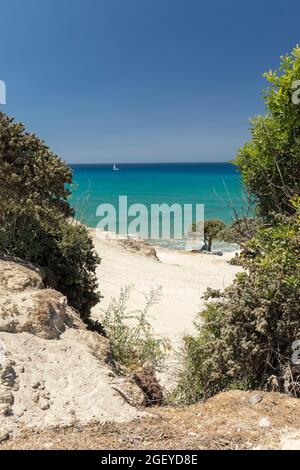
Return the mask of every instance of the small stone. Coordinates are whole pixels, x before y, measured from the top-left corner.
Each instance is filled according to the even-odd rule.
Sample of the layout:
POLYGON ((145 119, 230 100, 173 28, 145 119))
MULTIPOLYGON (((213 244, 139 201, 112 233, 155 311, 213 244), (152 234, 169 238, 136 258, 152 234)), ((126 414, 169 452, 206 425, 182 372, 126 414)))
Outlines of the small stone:
POLYGON ((254 394, 256 395, 252 395, 249 399, 249 403, 253 406, 262 401, 263 400, 263 396, 259 394, 254 394))
POLYGON ((39 388, 41 384, 40 385, 40 381, 36 381, 32 384, 32 388, 34 389, 38 389, 39 388))
POLYGON ((9 439, 9 437, 10 437, 8 432, 6 431, 0 431, 0 443, 1 443, 9 439))
POLYGON ((67 307, 68 303, 67 299, 66 297, 62 297, 59 301, 58 303, 62 306, 65 307, 67 307))
POLYGON ((271 425, 271 423, 269 419, 265 417, 263 417, 259 422, 259 426, 262 428, 269 428, 271 425))
POLYGON ((37 403, 39 401, 40 395, 38 391, 36 391, 32 393, 32 399, 34 403, 37 403))
POLYGON ((4 416, 6 417, 10 415, 11 413, 11 408, 9 404, 5 403, 0 403, 0 416, 4 416))
POLYGON ((11 391, 7 390, 3 390, 0 394, 0 403, 5 403, 11 406, 12 405, 14 404, 14 397, 11 391))
POLYGON ((50 406, 49 402, 45 401, 42 401, 40 404, 40 408, 43 410, 47 410, 51 407, 50 406))

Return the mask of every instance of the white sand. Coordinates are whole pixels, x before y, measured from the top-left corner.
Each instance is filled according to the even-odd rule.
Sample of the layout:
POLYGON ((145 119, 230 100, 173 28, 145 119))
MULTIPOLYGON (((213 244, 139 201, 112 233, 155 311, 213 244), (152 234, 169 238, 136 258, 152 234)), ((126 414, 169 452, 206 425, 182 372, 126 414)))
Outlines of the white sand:
POLYGON ((196 315, 201 309, 204 303, 201 297, 208 287, 222 289, 231 283, 240 268, 229 264, 228 261, 235 253, 226 253, 222 256, 190 253, 158 248, 157 253, 160 262, 137 253, 130 252, 118 245, 116 240, 99 240, 92 230, 95 246, 103 261, 97 270, 101 292, 104 298, 99 305, 94 308, 93 316, 97 318, 101 317, 101 309, 105 309, 109 304, 112 298, 118 298, 122 287, 133 284, 134 286, 129 307, 135 309, 140 308, 144 302, 144 293, 149 293, 151 286, 163 286, 163 295, 159 304, 153 307, 151 313, 153 317, 151 321, 155 334, 167 336, 175 347, 183 333, 193 333, 193 321, 196 315))

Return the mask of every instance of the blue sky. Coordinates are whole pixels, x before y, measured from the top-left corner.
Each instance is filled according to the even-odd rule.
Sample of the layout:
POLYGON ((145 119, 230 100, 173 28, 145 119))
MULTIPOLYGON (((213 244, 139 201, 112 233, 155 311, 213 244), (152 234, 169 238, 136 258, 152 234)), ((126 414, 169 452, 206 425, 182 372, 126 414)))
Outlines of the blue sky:
POLYGON ((27 127, 46 140, 52 149, 68 162, 114 162, 225 161, 234 157, 237 149, 248 137, 249 117, 263 112, 262 90, 265 85, 262 73, 278 65, 280 55, 287 52, 300 41, 299 26, 300 1, 254 0, 250 2, 231 0, 202 1, 194 0, 0 0, 0 80, 5 80, 7 87, 7 104, 0 108, 26 123, 27 127))

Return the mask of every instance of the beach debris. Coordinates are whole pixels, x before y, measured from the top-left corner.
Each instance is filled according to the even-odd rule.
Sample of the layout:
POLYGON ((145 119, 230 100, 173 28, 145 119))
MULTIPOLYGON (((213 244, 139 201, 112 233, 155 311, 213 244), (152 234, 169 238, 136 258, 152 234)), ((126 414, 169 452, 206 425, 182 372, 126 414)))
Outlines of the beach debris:
POLYGON ((215 251, 201 250, 193 249, 189 251, 192 253, 198 253, 206 255, 215 256, 222 256, 225 254, 221 251, 215 251))
POLYGON ((136 405, 133 400, 129 397, 127 393, 122 390, 121 389, 114 386, 112 386, 113 389, 118 392, 123 399, 132 406, 135 407, 136 405))

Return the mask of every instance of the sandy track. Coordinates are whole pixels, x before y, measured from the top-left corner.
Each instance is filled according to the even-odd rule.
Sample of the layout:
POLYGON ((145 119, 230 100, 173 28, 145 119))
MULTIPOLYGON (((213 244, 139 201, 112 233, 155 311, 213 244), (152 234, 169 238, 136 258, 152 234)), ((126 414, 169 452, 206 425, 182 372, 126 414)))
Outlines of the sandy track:
POLYGON ((208 287, 222 289, 231 283, 240 268, 229 264, 228 260, 234 255, 229 253, 219 256, 174 251, 158 248, 157 252, 160 262, 142 255, 128 251, 122 247, 114 240, 100 240, 94 236, 95 247, 103 260, 97 271, 101 292, 105 299, 93 310, 93 315, 98 318, 101 314, 101 309, 106 308, 109 304, 112 298, 118 298, 121 288, 127 285, 134 285, 129 306, 135 309, 142 306, 144 299, 143 294, 149 292, 151 286, 162 286, 163 294, 160 303, 153 308, 151 321, 156 334, 167 336, 175 346, 184 332, 192 332, 195 315, 200 311, 203 304, 201 297, 208 287))

